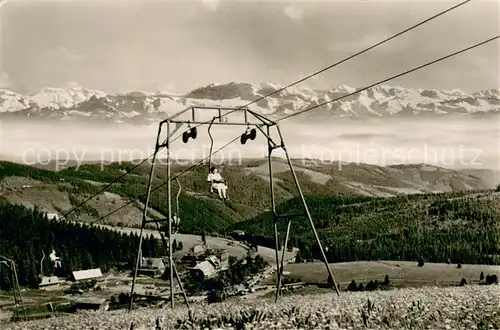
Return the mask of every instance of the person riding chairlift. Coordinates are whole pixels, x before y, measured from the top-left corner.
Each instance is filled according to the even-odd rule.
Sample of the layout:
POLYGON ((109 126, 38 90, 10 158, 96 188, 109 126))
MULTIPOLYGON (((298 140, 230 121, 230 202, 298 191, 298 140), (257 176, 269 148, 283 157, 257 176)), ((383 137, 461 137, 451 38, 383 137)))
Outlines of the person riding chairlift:
POLYGON ((212 191, 216 190, 218 192, 220 199, 230 200, 229 199, 226 194, 227 186, 224 182, 224 180, 220 174, 218 172, 216 168, 212 167, 208 176, 207 181, 212 184, 211 185, 211 189, 212 191))
POLYGON ((180 219, 175 213, 172 217, 172 226, 173 232, 171 233, 176 234, 178 232, 180 225, 180 219))
POLYGON ((62 267, 61 266, 61 264, 60 257, 58 257, 56 256, 56 252, 53 248, 51 255, 50 253, 49 257, 56 268, 62 267))

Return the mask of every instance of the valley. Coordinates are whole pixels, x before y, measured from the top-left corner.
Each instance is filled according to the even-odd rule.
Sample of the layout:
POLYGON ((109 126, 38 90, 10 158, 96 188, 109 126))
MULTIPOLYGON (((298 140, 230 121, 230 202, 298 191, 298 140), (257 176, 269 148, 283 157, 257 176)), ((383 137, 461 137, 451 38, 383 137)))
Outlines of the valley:
MULTIPOLYGON (((382 282, 387 274, 391 281, 390 291, 436 285, 440 287, 457 286, 464 281, 475 286, 487 284, 478 274, 498 276, 499 254, 499 177, 495 165, 495 128, 492 121, 477 119, 483 127, 468 128, 466 119, 454 119, 449 122, 415 118, 412 124, 428 131, 412 132, 412 127, 393 117, 387 119, 343 119, 343 130, 332 133, 326 124, 316 126, 314 134, 306 123, 284 129, 293 157, 292 161, 332 270, 342 292, 348 290, 352 281, 366 285, 371 281, 382 282), (441 130, 448 134, 447 139, 436 139, 441 130), (307 158, 298 157, 305 149, 307 158), (330 153, 325 160, 325 147, 330 153)), ((69 137, 65 140, 42 128, 44 147, 27 149, 36 157, 43 148, 48 160, 12 161, 0 161, 0 201, 6 205, 17 204, 28 210, 36 209, 57 219, 60 232, 56 249, 66 263, 64 273, 58 274, 63 282, 58 290, 46 292, 35 289, 36 272, 29 269, 41 259, 39 248, 34 248, 29 258, 19 256, 15 259, 25 268, 20 269, 29 317, 47 316, 46 301, 52 302, 59 314, 83 300, 102 299, 109 302, 112 309, 125 307, 126 293, 130 292, 131 272, 142 214, 149 171, 149 162, 137 166, 150 128, 133 126, 123 132, 116 122, 88 129, 78 137, 83 148, 76 145, 73 154, 59 152, 76 140, 70 133, 83 125, 68 123, 60 128, 60 134, 69 137), (75 226, 70 232, 81 230, 96 233, 116 233, 130 243, 104 243, 111 248, 105 253, 91 248, 85 255, 88 244, 100 245, 79 240, 80 250, 65 251, 65 246, 73 244, 60 239, 70 223, 75 226), (83 269, 100 266, 104 276, 99 290, 85 289, 78 294, 68 292, 76 284, 66 279, 71 269, 83 269), (96 132, 100 129, 112 135, 103 143, 96 132), (95 162, 104 153, 110 158, 95 162), (97 193, 81 207, 73 209, 97 193)), ((175 198, 179 189, 177 182, 172 182, 172 205, 175 212, 178 206, 181 220, 178 233, 174 235, 174 254, 192 303, 202 303, 211 297, 202 289, 217 287, 227 300, 257 300, 270 298, 276 288, 275 243, 269 208, 269 168, 260 146, 266 142, 258 137, 255 145, 234 148, 211 159, 228 183, 231 200, 224 202, 208 192, 206 180, 208 162, 196 164, 208 147, 202 136, 188 149, 181 147, 173 162, 172 173, 180 173, 192 165, 196 165, 178 179, 181 189, 178 205, 175 198), (224 251, 241 262, 246 261, 253 245, 265 266, 243 280, 235 269, 222 273, 211 282, 193 283, 189 268, 179 261, 201 245, 211 251, 224 251)), ((286 262, 282 279, 286 284, 283 295, 321 294, 330 290, 326 270, 308 223, 304 217, 293 218, 288 247, 295 248, 285 253, 286 262)), ((280 154, 271 160, 278 214, 300 213, 302 208, 288 165, 280 154)), ((161 153, 154 177, 148 219, 164 218, 167 213, 166 165, 161 153)), ((137 305, 152 306, 169 297, 169 280, 139 276, 136 291, 147 296, 150 292, 163 298, 142 297, 137 305)), ((155 225, 149 224, 145 230, 148 240, 144 252, 149 257, 166 258, 155 225)), ((4 292, 3 310, 12 311, 11 292, 4 292)), ((278 223, 280 242, 284 241, 286 218, 278 223)), ((235 131, 217 130, 217 142, 225 139, 235 131)), ((33 137, 29 135, 23 137, 17 152, 29 144, 33 137)), ((4 133, 21 136, 21 132, 10 126, 4 133)), ((52 243, 34 237, 44 250, 52 243)), ((30 229, 19 232, 19 239, 27 239, 30 229)), ((0 249, 0 253, 13 253, 7 245, 0 249)), ((176 304, 182 304, 181 295, 176 295, 176 304)), ((82 233, 76 237, 93 237, 82 233)))
POLYGON ((252 1, 230 0, 172 1, 0 1, 0 330, 175 330, 269 330, 398 329, 500 330, 500 115, 498 1, 252 1))
MULTIPOLYGON (((458 171, 422 164, 386 167, 367 164, 308 165, 303 160, 293 160, 305 196, 365 196, 394 197, 399 195, 490 189, 496 186, 495 182, 489 181, 458 171)), ((230 184, 231 201, 224 203, 208 193, 205 181, 206 165, 200 165, 179 178, 181 189, 179 206, 182 216, 181 231, 199 234, 203 231, 220 231, 236 222, 259 215, 269 207, 269 186, 267 161, 258 159, 245 161, 240 165, 221 166, 221 170, 230 184), (202 215, 209 211, 214 219, 208 219, 202 215), (205 218, 204 224, 199 222, 199 218, 205 218)), ((0 195, 11 203, 32 207, 36 204, 43 212, 63 214, 133 167, 132 163, 116 163, 103 166, 89 164, 56 172, 4 161, 1 165, 0 195)), ((149 170, 149 166, 145 164, 138 167, 131 173, 88 202, 85 210, 69 215, 69 219, 91 222, 125 205, 131 203, 103 219, 99 223, 132 227, 139 226, 149 170)), ((298 196, 286 161, 276 158, 273 162, 273 173, 276 189, 275 193, 278 204, 298 196)), ((166 210, 165 165, 160 165, 157 169, 153 184, 154 191, 151 199, 152 216, 164 217, 166 210)), ((184 170, 187 166, 174 166, 173 173, 184 170)), ((172 183, 174 202, 179 187, 172 183)))

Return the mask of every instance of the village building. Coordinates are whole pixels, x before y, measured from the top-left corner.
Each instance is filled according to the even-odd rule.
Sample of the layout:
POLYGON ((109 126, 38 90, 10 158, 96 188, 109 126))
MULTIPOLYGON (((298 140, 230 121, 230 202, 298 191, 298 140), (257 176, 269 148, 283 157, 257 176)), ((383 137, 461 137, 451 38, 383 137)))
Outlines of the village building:
POLYGON ((46 215, 49 220, 51 219, 55 220, 59 220, 60 219, 59 214, 55 213, 47 213, 46 215))
POLYGON ((197 264, 196 266, 189 268, 190 275, 195 279, 198 280, 203 280, 214 277, 217 273, 218 272, 214 265, 210 261, 206 260, 208 261, 203 261, 197 264))
POLYGON ((192 277, 198 280, 202 280, 214 277, 221 271, 227 269, 229 266, 229 252, 225 250, 220 253, 220 257, 213 255, 208 256, 205 260, 196 264, 195 266, 188 269, 192 277))
POLYGON ((76 281, 96 280, 100 280, 103 279, 103 275, 99 267, 94 269, 74 271, 73 271, 71 276, 71 280, 76 281))
POLYGON ((198 257, 195 256, 191 254, 186 254, 180 258, 180 262, 183 264, 192 266, 196 265, 197 261, 198 261, 198 257))
POLYGON ((160 276, 164 273, 166 266, 162 258, 142 258, 139 266, 138 273, 143 275, 155 277, 156 276, 160 276))
POLYGON ((193 253, 197 258, 205 253, 207 249, 205 245, 196 245, 191 248, 192 255, 193 253))
POLYGON ((189 249, 189 252, 185 255, 183 251, 178 251, 174 253, 174 257, 176 257, 181 263, 192 267, 195 266, 198 261, 204 261, 203 257, 207 250, 206 246, 199 244, 201 245, 196 245, 189 249))
POLYGON ((234 230, 231 234, 230 233, 231 237, 237 240, 238 240, 242 239, 245 235, 245 232, 241 230, 234 230))
POLYGON ((39 289, 44 290, 54 290, 59 288, 60 286, 60 281, 58 277, 54 276, 49 276, 51 277, 45 276, 43 276, 40 283, 39 284, 39 289))
POLYGON ((75 301, 75 304, 73 308, 76 310, 74 311, 83 310, 106 311, 109 310, 109 304, 110 304, 109 300, 108 300, 104 298, 97 298, 85 297, 87 298, 82 298, 75 301))

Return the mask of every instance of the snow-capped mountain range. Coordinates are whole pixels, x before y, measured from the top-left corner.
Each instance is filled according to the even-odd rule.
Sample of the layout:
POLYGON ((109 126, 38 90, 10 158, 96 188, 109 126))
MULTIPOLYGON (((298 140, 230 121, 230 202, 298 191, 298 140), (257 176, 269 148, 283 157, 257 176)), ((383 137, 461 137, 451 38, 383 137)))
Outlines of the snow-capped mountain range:
MULTIPOLYGON (((142 123, 163 119, 191 105, 204 106, 238 107, 246 104, 283 87, 272 83, 255 84, 234 82, 227 84, 213 84, 196 89, 184 95, 161 92, 153 93, 138 91, 113 94, 81 87, 59 88, 45 88, 35 94, 27 96, 0 88, 0 118, 36 118, 74 120, 102 120, 116 122, 125 122, 142 123)), ((464 115, 500 113, 500 89, 485 90, 470 94, 457 90, 448 91, 429 89, 413 89, 381 85, 327 104, 303 116, 322 118, 351 117, 411 116, 422 115, 464 115)), ((354 87, 340 85, 330 90, 315 90, 305 87, 292 87, 250 105, 250 109, 276 119, 313 106, 345 96, 356 91, 354 87)))

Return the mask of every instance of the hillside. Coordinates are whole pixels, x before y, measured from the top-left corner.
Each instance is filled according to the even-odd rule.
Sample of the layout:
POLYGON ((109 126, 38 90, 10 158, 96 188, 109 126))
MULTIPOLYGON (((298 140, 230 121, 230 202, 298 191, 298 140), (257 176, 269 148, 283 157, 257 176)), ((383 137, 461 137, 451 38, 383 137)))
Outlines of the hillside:
MULTIPOLYGON (((162 119, 187 107, 200 105, 209 106, 239 107, 278 90, 283 86, 271 83, 252 84, 241 82, 233 82, 225 84, 211 84, 191 91, 183 95, 175 95, 164 92, 155 92, 132 91, 116 94, 80 87, 62 88, 45 88, 32 95, 23 95, 7 90, 0 90, 0 119, 68 120, 101 121, 121 123, 126 122, 137 124, 145 124, 162 119)), ((381 85, 323 106, 312 114, 305 115, 311 120, 330 118, 349 117, 356 118, 394 116, 425 116, 498 114, 500 110, 500 93, 498 89, 485 90, 470 94, 457 90, 448 91, 429 89, 409 89, 401 87, 381 85)), ((292 87, 252 104, 249 108, 259 113, 268 115, 275 119, 297 111, 342 97, 354 92, 356 88, 343 85, 328 90, 316 90, 306 87, 292 87)))
POLYGON ((463 169, 459 171, 464 174, 471 175, 479 178, 485 182, 490 182, 496 185, 496 183, 500 183, 500 170, 479 169, 463 169))
MULTIPOLYGON (((122 262, 133 264, 136 254, 139 239, 138 235, 127 235, 103 228, 98 228, 65 222, 51 221, 42 213, 37 210, 30 210, 18 205, 10 205, 2 201, 0 206, 0 254, 14 260, 18 268, 18 275, 19 285, 24 286, 37 287, 39 275, 49 275, 54 272, 56 276, 67 277, 74 269, 87 269, 98 266, 105 272, 122 262), (62 260, 61 266, 55 269, 47 256, 54 249, 62 260)), ((157 240, 146 237, 143 242, 143 254, 150 256, 161 256, 162 251, 157 240)), ((11 289, 13 283, 4 271, 0 277, 0 287, 4 290, 11 289)))
MULTIPOLYGON (((341 290, 347 290, 352 280, 365 285, 371 280, 382 281, 386 275, 390 278, 391 286, 394 288, 432 286, 454 286, 460 283, 462 278, 466 279, 468 284, 480 284, 485 282, 480 280, 480 274, 493 274, 500 275, 500 267, 495 265, 473 264, 462 264, 462 268, 457 268, 457 264, 435 263, 426 263, 420 268, 417 262, 411 261, 359 261, 358 262, 332 263, 329 265, 341 290)), ((301 281, 315 283, 323 283, 329 277, 324 263, 290 263, 284 267, 285 271, 290 272, 290 276, 297 278, 301 281)), ((276 283, 276 278, 270 278, 269 282, 276 283)))
MULTIPOLYGON (((484 191, 471 193, 449 193, 412 195, 387 198, 358 196, 312 196, 307 198, 308 205, 330 262, 344 262, 362 260, 416 260, 420 259, 431 262, 478 263, 500 264, 500 192, 484 191)), ((308 221, 306 217, 294 217, 290 239, 293 246, 298 246, 304 259, 321 257, 308 221)), ((235 229, 243 230, 248 235, 258 236, 254 239, 257 244, 272 244, 274 230, 271 214, 267 212, 249 220, 237 223, 235 229)), ((278 214, 293 214, 304 211, 299 199, 295 198, 280 205, 277 210, 278 214)), ((277 223, 283 239, 286 229, 286 219, 277 223)))
MULTIPOLYGON (((461 275, 470 283, 482 271, 497 273, 496 267, 475 267, 466 264, 500 264, 500 192, 483 189, 485 183, 474 176, 422 164, 381 167, 370 165, 345 164, 341 167, 304 165, 303 160, 294 160, 315 223, 334 271, 343 287, 353 278, 366 282, 374 274, 380 279, 390 273, 392 286, 421 285, 420 281, 428 281, 431 268, 440 284, 455 284, 461 275), (401 260, 426 262, 424 268, 401 260), (451 263, 455 265, 436 265, 431 262, 451 263), (373 261, 343 264, 338 262, 373 261), (463 269, 456 267, 458 263, 464 264, 463 269)), ((89 164, 56 172, 2 161, 0 165, 0 218, 10 220, 2 222, 0 253, 13 254, 20 267, 20 282, 35 285, 40 250, 49 250, 52 244, 69 263, 62 271, 67 273, 72 266, 88 268, 97 265, 105 270, 122 261, 132 262, 137 236, 128 237, 108 228, 98 229, 49 220, 41 213, 6 204, 17 203, 51 212, 64 212, 133 166, 129 164, 110 164, 102 172, 98 165, 89 164), (53 240, 43 239, 54 235, 53 240), (13 250, 9 246, 20 246, 13 250)), ((181 231, 190 232, 226 233, 234 229, 240 229, 253 236, 251 240, 260 245, 273 247, 273 225, 267 206, 267 168, 264 160, 251 160, 241 165, 222 167, 223 175, 234 185, 232 201, 223 203, 208 195, 205 181, 206 167, 198 167, 181 177, 182 192, 180 202, 182 225, 181 231)), ((423 313, 420 306, 424 302, 431 308, 442 310, 442 306, 456 306, 459 298, 473 324, 484 324, 498 320, 485 318, 483 313, 491 308, 492 299, 483 299, 486 292, 496 294, 496 286, 467 286, 463 288, 395 290, 371 292, 369 298, 377 304, 398 300, 398 311, 383 307, 377 312, 386 315, 385 322, 370 316, 364 320, 374 326, 385 324, 385 328, 409 326, 397 313, 423 313), (481 294, 482 314, 473 314, 465 298, 459 296, 459 292, 481 294), (404 300, 412 293, 426 293, 415 302, 404 300)), ((142 197, 147 179, 148 167, 140 168, 68 218, 81 221, 93 221, 134 197, 142 197)), ((129 327, 129 322, 153 323, 153 309, 135 311, 126 318, 117 312, 86 314, 84 320, 78 316, 8 325, 13 329, 47 328, 53 325, 70 329, 75 325, 129 327)), ((302 212, 302 204, 294 194, 291 176, 281 160, 273 159, 278 214, 302 212)), ((259 313, 263 329, 275 323, 283 325, 283 315, 274 313, 266 298, 248 295, 246 312, 241 311, 242 301, 233 301, 232 323, 249 323, 256 303, 268 311, 259 313)), ((299 247, 298 259, 320 259, 306 218, 294 218, 291 234, 291 245, 299 247)), ((318 324, 318 310, 335 319, 338 325, 359 326, 364 318, 356 312, 350 317, 338 319, 330 313, 337 305, 322 310, 309 301, 302 308, 296 322, 287 325, 313 326, 318 324), (315 316, 308 316, 307 307, 315 306, 315 316)), ((289 264, 285 269, 302 280, 322 282, 326 281, 324 265, 320 263, 289 264)), ((141 217, 141 203, 136 202, 106 220, 114 224, 126 225, 123 220, 136 225, 141 217)), ((345 316, 365 304, 368 297, 364 292, 343 292, 336 302, 352 306, 340 312, 345 316)), ((166 209, 165 186, 153 193, 149 217, 163 217, 166 209)), ((284 299, 285 305, 278 305, 287 320, 298 310, 287 305, 308 299, 299 291, 284 299)), ((201 306, 204 312, 196 314, 196 323, 205 326, 211 322, 222 323, 223 317, 206 319, 211 310, 201 306)), ((144 242, 144 253, 150 255, 158 253, 158 242, 151 237, 144 242)), ((412 321, 412 326, 433 326, 438 318, 427 314, 421 321, 412 321)), ((159 167, 153 185, 157 187, 165 181, 165 167, 159 167)), ((452 309, 447 319, 458 324, 465 321, 452 309)), ((177 311, 178 328, 190 328, 177 311)), ((286 224, 284 219, 278 225, 283 239, 286 224)), ((7 278, 0 278, 2 286, 8 287, 7 278)), ((184 167, 174 167, 174 174, 184 167)), ((174 196, 178 189, 173 181, 174 196)), ((479 306, 477 300, 471 306, 479 306)))
MULTIPOLYGON (((321 166, 303 165, 302 160, 295 160, 295 168, 305 195, 340 195, 389 196, 440 191, 445 192, 487 188, 491 185, 474 176, 433 166, 415 165, 388 167, 360 164, 321 166)), ((181 231, 187 233, 222 232, 230 228, 234 222, 254 217, 269 208, 269 185, 266 160, 249 160, 238 166, 225 166, 221 168, 223 175, 228 181, 231 200, 224 203, 208 193, 206 180, 207 166, 198 166, 179 178, 182 188, 179 200, 179 206, 182 220, 181 231)), ((36 205, 46 212, 63 214, 81 202, 132 167, 132 164, 107 164, 102 172, 98 164, 88 164, 56 172, 2 161, 0 165, 0 194, 10 202, 30 207, 36 205)), ((140 166, 76 212, 72 213, 69 218, 84 221, 93 221, 126 204, 131 198, 143 200, 149 172, 149 166, 140 166)), ((276 158, 273 162, 276 201, 281 204, 297 195, 291 174, 282 160, 276 158)), ((167 212, 166 187, 166 168, 158 166, 152 187, 159 187, 152 193, 150 217, 162 218, 167 212)), ((139 225, 142 212, 142 203, 134 202, 103 220, 103 223, 131 226, 139 225)), ((174 199, 178 190, 177 184, 173 181, 172 186, 174 199)), ((185 167, 175 166, 172 173, 180 172, 185 167)))

